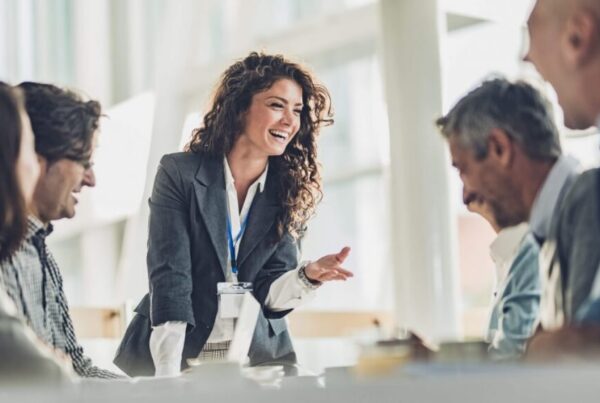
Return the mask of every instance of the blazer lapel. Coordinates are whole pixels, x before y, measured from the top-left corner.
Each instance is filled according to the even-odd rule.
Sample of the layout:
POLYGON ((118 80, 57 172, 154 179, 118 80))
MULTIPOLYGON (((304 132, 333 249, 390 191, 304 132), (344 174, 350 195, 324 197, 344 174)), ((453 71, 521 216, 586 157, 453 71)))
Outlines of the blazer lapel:
POLYGON ((224 185, 224 176, 223 163, 214 158, 205 158, 199 168, 194 185, 198 207, 207 229, 214 248, 218 257, 223 272, 225 275, 227 266, 226 262, 227 256, 227 252, 226 248, 227 242, 226 226, 227 212, 227 208, 226 193, 224 185))
POLYGON ((241 241, 238 259, 238 266, 241 267, 245 259, 251 254, 258 244, 267 234, 270 229, 274 224, 276 215, 279 210, 279 207, 273 197, 274 193, 272 187, 269 187, 269 179, 267 179, 267 184, 266 189, 262 192, 257 192, 253 201, 248 220, 247 228, 241 241))

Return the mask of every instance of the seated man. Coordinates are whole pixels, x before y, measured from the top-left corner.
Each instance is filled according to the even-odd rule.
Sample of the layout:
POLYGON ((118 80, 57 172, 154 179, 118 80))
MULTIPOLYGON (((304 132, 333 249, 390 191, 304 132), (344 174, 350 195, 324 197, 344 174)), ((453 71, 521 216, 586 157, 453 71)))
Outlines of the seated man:
MULTIPOLYGON (((600 26, 600 2, 593 0, 537 0, 528 19, 530 45, 525 60, 532 62, 543 77, 553 85, 564 113, 564 124, 571 129, 586 129, 600 122, 600 26)), ((581 175, 573 187, 556 221, 556 239, 542 252, 545 257, 543 281, 547 282, 542 300, 542 324, 547 331, 574 325, 574 331, 582 325, 600 325, 600 170, 594 169, 581 175)), ((562 329, 558 336, 564 336, 568 330, 562 329)), ((569 340, 580 340, 574 335, 569 340)), ((545 335, 543 340, 550 340, 549 336, 545 335)), ((584 330, 582 337, 590 333, 584 330)))
MULTIPOLYGON (((448 141, 453 164, 458 170, 469 198, 487 205, 498 228, 511 227, 529 221, 531 233, 539 245, 543 245, 546 240, 553 237, 555 222, 554 217, 570 187, 577 177, 577 163, 572 159, 562 156, 558 133, 547 101, 531 86, 523 82, 512 83, 504 79, 494 79, 483 83, 460 100, 449 113, 437 121, 443 135, 448 141)), ((523 326, 529 328, 530 315, 522 315, 529 322, 523 326)), ((527 304, 531 309, 536 304, 527 304)), ((527 245, 522 243, 521 248, 527 245)))
POLYGON ((79 96, 51 85, 34 83, 23 83, 18 85, 25 94, 26 108, 30 118, 35 140, 35 149, 40 161, 40 177, 35 189, 29 213, 26 238, 13 256, 1 264, 6 290, 16 305, 17 309, 40 339, 50 346, 63 351, 71 358, 75 372, 81 377, 114 378, 119 376, 93 366, 90 359, 86 357, 76 339, 62 283, 61 272, 46 245, 46 238, 52 231, 52 220, 73 217, 75 213, 76 195, 85 186, 95 186, 95 179, 92 164, 95 137, 101 112, 99 103, 95 101, 84 102, 79 96))

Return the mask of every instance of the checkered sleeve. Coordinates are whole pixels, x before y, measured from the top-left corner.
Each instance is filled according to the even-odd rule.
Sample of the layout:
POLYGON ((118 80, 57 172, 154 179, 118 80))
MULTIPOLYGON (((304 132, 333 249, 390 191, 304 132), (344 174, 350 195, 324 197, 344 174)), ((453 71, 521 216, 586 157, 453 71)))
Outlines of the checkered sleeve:
POLYGON ((116 374, 110 371, 99 368, 93 365, 91 359, 85 356, 83 349, 77 342, 72 323, 67 312, 67 317, 65 317, 65 334, 66 340, 65 351, 71 358, 75 372, 82 377, 88 378, 115 379, 124 378, 124 376, 116 374))
MULTIPOLYGON (((14 303, 17 308, 18 315, 27 321, 31 321, 25 310, 25 305, 23 291, 20 285, 18 271, 15 266, 15 262, 10 258, 0 262, 0 284, 14 303)), ((26 248, 21 247, 20 251, 22 258, 25 254, 24 261, 27 262, 37 257, 31 255, 26 248)))
POLYGON ((72 361, 74 370, 79 376, 87 378, 113 379, 124 378, 124 376, 116 374, 110 371, 101 369, 93 365, 91 359, 85 356, 83 349, 77 341, 72 320, 70 316, 67 300, 63 290, 62 282, 62 278, 57 265, 53 258, 49 256, 48 266, 50 275, 53 283, 57 288, 57 300, 58 306, 62 320, 62 335, 59 336, 64 338, 60 344, 64 345, 64 350, 70 357, 72 361))

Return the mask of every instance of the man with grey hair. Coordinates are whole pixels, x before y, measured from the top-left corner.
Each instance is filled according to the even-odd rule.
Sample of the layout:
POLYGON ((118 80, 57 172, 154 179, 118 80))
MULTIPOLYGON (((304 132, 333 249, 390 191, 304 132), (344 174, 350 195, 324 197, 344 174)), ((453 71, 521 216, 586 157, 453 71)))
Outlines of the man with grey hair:
POLYGON ((539 280, 536 247, 554 239, 555 235, 554 213, 558 210, 566 193, 577 176, 578 163, 571 158, 562 156, 558 132, 554 124, 550 106, 538 91, 525 82, 510 82, 502 77, 484 82, 460 100, 445 117, 438 119, 437 124, 442 134, 448 141, 453 164, 458 170, 464 185, 464 202, 471 208, 473 203, 486 205, 492 222, 500 229, 499 239, 504 230, 528 221, 532 237, 523 236, 510 241, 510 247, 503 249, 513 253, 503 259, 510 261, 509 275, 514 280, 508 291, 516 295, 508 295, 508 300, 517 301, 516 305, 505 310, 501 306, 499 321, 517 323, 517 328, 530 335, 537 320, 537 304, 530 303, 524 306, 523 292, 532 290, 531 282, 539 280), (535 259, 529 258, 525 264, 519 257, 527 255, 528 251, 536 255, 535 259), (518 316, 524 310, 530 310, 528 315, 518 316), (537 245, 532 245, 533 237, 537 245))
MULTIPOLYGON (((600 124, 600 0, 536 0, 528 21, 530 44, 525 60, 532 62, 543 77, 553 85, 564 113, 565 126, 574 129, 584 129, 600 124)), ((546 315, 551 328, 556 328, 574 321, 579 324, 600 323, 600 170, 594 169, 583 174, 574 185, 565 207, 561 212, 561 217, 557 219, 559 235, 556 250, 548 253, 550 261, 548 265, 549 293, 543 302, 550 314, 546 315)))

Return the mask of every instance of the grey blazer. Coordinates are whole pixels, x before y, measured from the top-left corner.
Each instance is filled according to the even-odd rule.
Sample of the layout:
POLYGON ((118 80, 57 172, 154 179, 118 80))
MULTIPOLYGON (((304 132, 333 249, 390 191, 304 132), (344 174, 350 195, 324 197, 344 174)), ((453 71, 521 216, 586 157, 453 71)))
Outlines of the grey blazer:
MULTIPOLYGON (((223 159, 192 153, 175 153, 163 157, 160 163, 149 203, 150 211, 147 263, 150 290, 135 309, 136 315, 129 326, 117 351, 114 363, 130 376, 153 375, 155 370, 149 348, 151 327, 169 321, 180 321, 188 323, 181 365, 182 369, 187 367, 186 359, 196 357, 201 351, 213 328, 218 307, 216 285, 225 280, 227 252, 226 224, 227 208, 223 159)), ((241 243, 238 258, 239 280, 253 282, 254 295, 263 308, 259 316, 249 354, 251 366, 274 362, 295 363, 295 355, 283 316, 290 312, 272 312, 264 306, 271 284, 288 270, 296 268, 298 261, 298 244, 289 234, 277 241, 275 219, 280 209, 277 203, 279 193, 274 175, 269 174, 264 191, 255 194, 246 231, 241 243)))
POLYGON ((557 215, 555 231, 556 237, 554 254, 550 262, 551 267, 548 269, 558 281, 550 281, 550 286, 553 287, 557 318, 556 325, 568 324, 573 322, 590 293, 593 282, 600 264, 600 249, 598 245, 600 237, 600 169, 591 169, 581 174, 573 184, 557 215))

